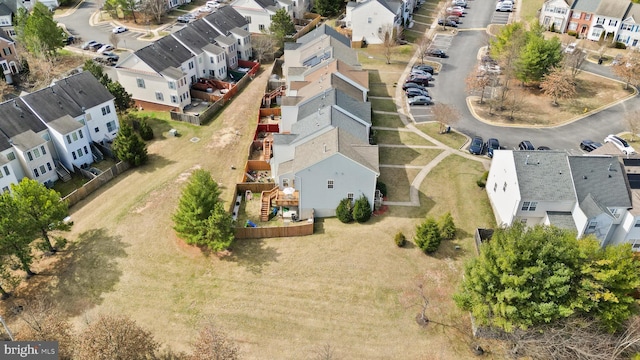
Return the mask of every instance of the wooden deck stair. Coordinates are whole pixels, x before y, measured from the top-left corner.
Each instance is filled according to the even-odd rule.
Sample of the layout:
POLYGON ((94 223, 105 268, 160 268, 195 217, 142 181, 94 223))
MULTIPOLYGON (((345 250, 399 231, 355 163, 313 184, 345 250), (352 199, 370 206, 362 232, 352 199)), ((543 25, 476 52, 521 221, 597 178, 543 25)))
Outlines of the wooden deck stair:
POLYGON ((269 162, 271 157, 273 140, 273 136, 270 134, 264 139, 263 144, 263 151, 264 161, 265 161, 269 162))
POLYGON ((263 97, 263 106, 268 107, 268 105, 271 105, 272 99, 276 97, 284 95, 284 91, 287 87, 283 85, 274 90, 270 91, 272 92, 266 93, 263 97))
POLYGON ((271 203, 273 199, 275 199, 278 193, 278 188, 277 186, 272 189, 268 191, 262 191, 261 196, 261 210, 260 221, 268 221, 271 209, 271 203))

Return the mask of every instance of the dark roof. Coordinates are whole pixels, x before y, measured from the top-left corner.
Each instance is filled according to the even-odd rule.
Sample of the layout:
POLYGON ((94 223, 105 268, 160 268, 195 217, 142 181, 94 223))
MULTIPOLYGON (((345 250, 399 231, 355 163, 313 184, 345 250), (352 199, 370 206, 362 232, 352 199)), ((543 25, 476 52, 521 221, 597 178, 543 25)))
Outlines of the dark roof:
POLYGON ((6 137, 10 138, 30 130, 32 130, 37 133, 47 129, 46 125, 41 122, 29 109, 22 101, 19 97, 0 104, 0 126, 0 130, 6 137))
POLYGON ((274 0, 255 0, 255 2, 263 8, 267 9, 265 8, 276 6, 276 1, 274 0))
MULTIPOLYGON (((5 135, 0 131, 0 151, 3 151, 11 148, 12 146, 7 136, 5 135)), ((8 163, 8 160, 4 155, 0 154, 0 162, 8 163)))
POLYGON ((521 197, 525 201, 575 201, 575 195, 571 174, 565 151, 512 151, 513 159, 517 176, 517 180, 521 197))
POLYGON ((172 67, 180 68, 183 63, 192 57, 192 53, 174 38, 170 36, 166 36, 149 45, 138 50, 134 53, 138 57, 155 71, 159 73, 167 68, 172 67))
POLYGON ((349 39, 343 35, 339 33, 334 29, 330 26, 323 24, 310 32, 299 38, 296 42, 302 44, 306 43, 310 41, 315 38, 319 37, 323 35, 327 35, 339 41, 348 47, 352 47, 349 39))
POLYGON ((66 92, 81 108, 88 109, 92 108, 115 98, 90 72, 85 71, 58 81, 55 83, 66 92))
POLYGON ((5 32, 4 31, 0 31, 0 38, 4 39, 5 40, 9 43, 14 43, 14 40, 5 32))
POLYGON ((21 97, 22 101, 26 103, 45 122, 49 122, 60 118, 65 115, 69 115, 74 118, 83 114, 84 112, 80 106, 71 98, 63 88, 56 84, 32 93, 28 94, 21 97))
POLYGON ((12 15, 13 13, 13 11, 4 3, 0 3, 0 16, 12 15))
POLYGON ((217 30, 221 32, 225 35, 228 35, 231 30, 235 28, 241 28, 245 27, 248 23, 246 19, 231 6, 222 6, 215 12, 211 14, 206 16, 204 19, 208 22, 217 30))
POLYGON ((571 156, 568 158, 577 198, 580 204, 589 194, 600 205, 606 207, 620 207, 631 208, 631 196, 625 180, 626 173, 622 165, 616 157, 588 156, 571 156))
POLYGON ((12 12, 12 13, 17 14, 18 8, 18 0, 3 0, 2 3, 3 4, 7 6, 12 12))
POLYGON ((602 0, 578 0, 573 3, 572 9, 576 11, 591 13, 595 13, 596 12, 599 5, 602 0))
POLYGON ((219 33, 203 20, 198 20, 190 24, 181 30, 174 33, 171 36, 183 43, 192 50, 196 52, 202 51, 203 48, 210 44, 215 43, 214 39, 219 36, 219 33))

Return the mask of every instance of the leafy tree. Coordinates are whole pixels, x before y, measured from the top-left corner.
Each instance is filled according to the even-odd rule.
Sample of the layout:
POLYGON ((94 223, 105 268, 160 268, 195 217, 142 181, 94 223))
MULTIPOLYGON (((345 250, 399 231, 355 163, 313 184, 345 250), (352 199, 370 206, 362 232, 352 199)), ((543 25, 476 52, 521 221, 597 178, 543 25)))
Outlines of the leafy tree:
POLYGON ((28 51, 38 56, 46 58, 50 58, 54 57, 58 49, 64 47, 67 36, 63 29, 57 26, 57 22, 53 21, 53 14, 48 7, 39 2, 36 2, 31 12, 27 12, 24 8, 20 8, 16 17, 15 27, 17 39, 24 44, 28 51))
POLYGON ((516 74, 517 78, 523 82, 539 81, 554 67, 560 64, 563 58, 562 53, 561 44, 556 36, 548 40, 541 36, 529 31, 526 44, 522 49, 516 66, 517 70, 516 74))
POLYGON ((638 263, 632 261, 631 247, 627 246, 611 247, 601 250, 598 242, 591 238, 577 240, 574 232, 540 225, 528 229, 518 222, 510 227, 496 230, 490 242, 481 245, 480 256, 469 261, 465 267, 465 273, 461 287, 454 299, 459 307, 472 313, 479 324, 499 327, 509 332, 534 326, 561 321, 575 314, 582 314, 596 319, 610 329, 617 328, 637 308, 630 306, 632 301, 628 295, 630 289, 638 286, 638 263))
POLYGON ((349 223, 354 220, 353 216, 353 212, 352 200, 348 198, 343 198, 336 209, 336 215, 339 220, 343 223, 349 223))
POLYGON ((146 118, 141 118, 139 121, 140 128, 139 129, 139 133, 142 139, 146 141, 153 139, 154 136, 153 131, 151 127, 148 123, 146 118))
POLYGON ((5 300, 11 296, 11 292, 21 281, 10 271, 11 257, 8 255, 0 255, 0 300, 5 300))
POLYGON ((419 53, 421 64, 424 64, 424 59, 426 55, 426 51, 430 48, 433 42, 433 41, 426 32, 420 40, 417 45, 417 52, 419 53))
POLYGON ((123 86, 118 82, 114 82, 105 74, 101 65, 92 60, 88 60, 84 63, 83 70, 91 72, 99 81, 114 97, 114 102, 116 109, 119 113, 123 113, 134 105, 134 102, 130 93, 127 93, 123 86))
POLYGON ((314 3, 314 12, 319 14, 325 17, 336 15, 340 12, 343 2, 344 1, 338 0, 316 0, 314 3))
POLYGON ((545 75, 540 85, 541 88, 545 94, 553 98, 553 104, 557 106, 558 104, 557 100, 560 98, 564 99, 573 97, 576 93, 576 85, 571 75, 562 68, 558 68, 554 67, 549 73, 545 75))
POLYGON ((271 19, 271 24, 269 28, 269 32, 276 40, 279 47, 283 46, 283 44, 287 38, 288 38, 296 32, 295 26, 290 16, 284 8, 279 8, 276 12, 271 19))
POLYGON ((225 333, 211 325, 206 325, 199 333, 195 343, 193 346, 192 354, 189 358, 189 360, 236 360, 240 359, 240 351, 237 345, 232 341, 228 337, 225 333))
POLYGON ((436 251, 441 243, 441 239, 440 230, 436 221, 433 217, 427 217, 425 221, 416 227, 416 234, 414 240, 417 246, 425 252, 428 253, 432 253, 436 251))
POLYGON ((440 219, 439 223, 440 231, 442 239, 446 240, 450 240, 455 238, 456 234, 456 227, 452 216, 450 212, 446 212, 440 219))
POLYGON ((93 74, 96 79, 104 86, 106 87, 111 81, 107 74, 105 74, 101 65, 94 61, 89 59, 84 62, 83 69, 84 71, 88 71, 93 74))
POLYGON ((140 138, 133 130, 131 126, 123 122, 120 127, 119 131, 114 140, 112 145, 114 153, 120 160, 129 162, 133 167, 145 164, 148 159, 147 151, 145 143, 140 138))
POLYGON ((16 212, 18 205, 16 200, 10 192, 5 192, 0 195, 0 255, 15 256, 20 263, 21 267, 27 274, 28 278, 36 274, 30 268, 33 259, 30 244, 38 235, 33 231, 36 227, 33 220, 16 212))
POLYGON ((235 238, 234 235, 234 221, 231 214, 226 211, 222 203, 216 203, 210 216, 204 221, 204 231, 200 244, 206 246, 213 251, 220 251, 228 249, 232 244, 235 238))
POLYGON ((81 334, 76 349, 76 358, 82 360, 112 360, 117 359, 140 360, 145 360, 154 358, 155 353, 158 349, 159 345, 154 339, 151 333, 143 329, 132 320, 125 317, 118 317, 105 315, 101 315, 97 320, 90 324, 81 334))
POLYGON ((49 236, 49 232, 53 230, 66 231, 70 230, 70 225, 63 221, 68 214, 68 207, 66 202, 62 201, 59 193, 53 189, 49 189, 37 181, 25 177, 17 184, 12 184, 11 189, 17 206, 16 213, 26 217, 30 220, 29 222, 34 228, 34 232, 39 233, 50 253, 57 251, 49 236))
POLYGON ((522 23, 518 22, 508 24, 501 28, 500 32, 490 41, 490 51, 493 58, 500 59, 509 53, 513 52, 514 49, 519 50, 526 42, 526 31, 522 23))
POLYGON ((367 198, 362 194, 355 202, 353 209, 353 218, 359 223, 363 223, 369 220, 372 214, 371 206, 367 198))
POLYGON ((394 238, 394 240, 395 244, 399 247, 403 247, 406 243, 406 239, 405 235, 401 232, 397 232, 394 238))

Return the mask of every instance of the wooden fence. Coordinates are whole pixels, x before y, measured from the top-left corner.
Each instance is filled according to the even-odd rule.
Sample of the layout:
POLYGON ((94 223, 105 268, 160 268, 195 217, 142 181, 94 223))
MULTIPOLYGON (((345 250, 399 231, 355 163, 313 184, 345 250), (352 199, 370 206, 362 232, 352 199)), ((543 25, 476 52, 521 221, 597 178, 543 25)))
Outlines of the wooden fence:
POLYGON ((243 227, 235 229, 235 239, 241 239, 270 238, 277 237, 288 237, 313 235, 314 223, 313 218, 309 220, 296 223, 290 223, 289 225, 278 227, 243 227))
POLYGON ((294 41, 314 29, 321 20, 322 17, 318 14, 312 13, 305 13, 303 18, 308 21, 310 22, 307 24, 293 36, 294 41))
POLYGON ((63 198, 62 200, 67 202, 69 207, 74 205, 79 202, 111 180, 130 168, 130 164, 121 161, 103 172, 102 173, 86 183, 82 186, 63 198))

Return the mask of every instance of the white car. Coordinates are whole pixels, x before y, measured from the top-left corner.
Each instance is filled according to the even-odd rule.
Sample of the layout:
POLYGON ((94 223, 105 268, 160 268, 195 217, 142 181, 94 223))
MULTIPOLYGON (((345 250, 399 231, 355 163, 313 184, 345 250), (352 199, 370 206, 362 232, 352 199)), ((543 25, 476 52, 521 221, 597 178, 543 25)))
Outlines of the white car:
POLYGON ((467 7, 467 3, 466 0, 452 0, 451 2, 452 6, 459 6, 465 8, 467 7))
POLYGON ((110 51, 114 49, 114 47, 113 46, 109 44, 105 44, 97 50, 97 53, 101 54, 105 52, 106 51, 110 51))
POLYGON ((575 43, 571 43, 565 48, 564 52, 568 54, 571 54, 575 52, 577 45, 577 43, 573 42, 575 43))
POLYGON ((628 155, 634 154, 636 153, 635 149, 628 144, 625 140, 619 137, 612 134, 610 134, 604 139, 604 143, 611 143, 615 145, 623 154, 628 155))
POLYGON ((206 4, 207 7, 216 9, 220 7, 220 3, 217 1, 207 1, 206 4))
POLYGON ((122 33, 127 31, 127 28, 123 26, 119 26, 117 27, 116 27, 111 31, 115 34, 117 34, 122 33))
POLYGON ((513 4, 510 2, 505 1, 501 3, 498 3, 496 6, 496 11, 499 12, 512 12, 513 10, 513 4))
POLYGON ((216 9, 206 6, 204 6, 198 9, 198 13, 210 13, 214 11, 216 9))

